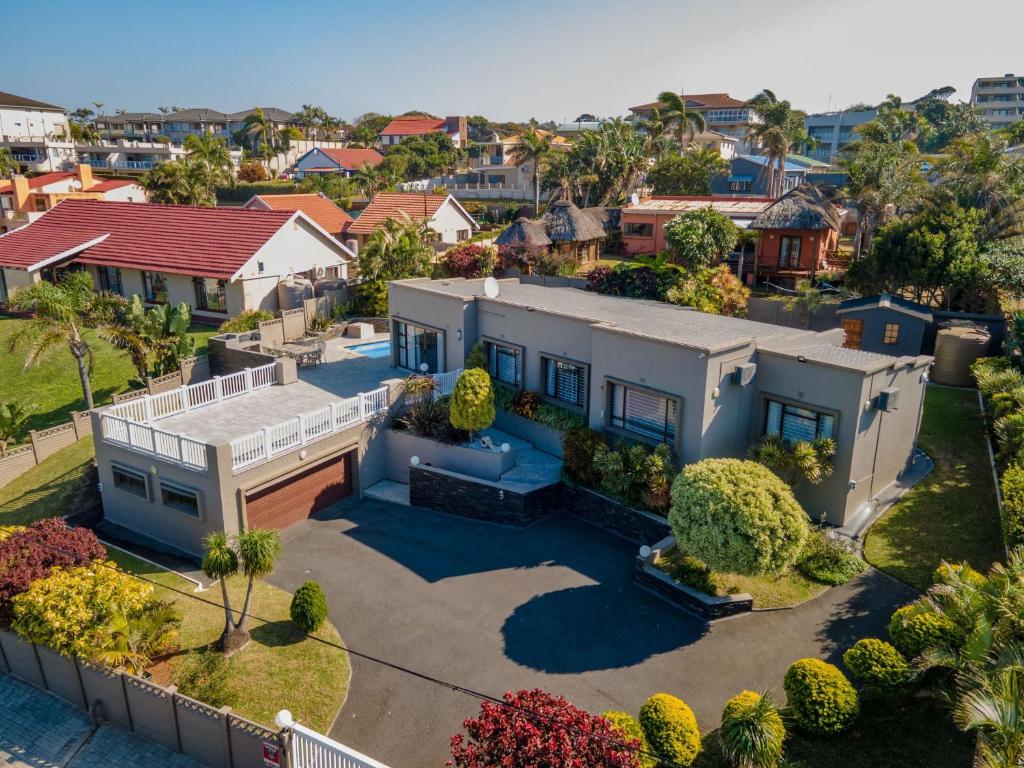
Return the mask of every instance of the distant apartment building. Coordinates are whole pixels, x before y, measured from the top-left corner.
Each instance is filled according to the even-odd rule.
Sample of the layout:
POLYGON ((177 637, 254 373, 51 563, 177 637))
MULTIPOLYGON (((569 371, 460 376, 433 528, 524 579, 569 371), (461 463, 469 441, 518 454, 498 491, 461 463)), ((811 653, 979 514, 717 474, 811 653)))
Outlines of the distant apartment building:
POLYGON ((878 113, 875 109, 853 111, 840 111, 809 115, 804 118, 804 128, 814 143, 803 146, 803 154, 820 161, 832 164, 845 147, 857 140, 856 127, 875 119, 878 113))
POLYGON ((27 172, 50 172, 66 169, 75 162, 75 147, 71 140, 67 114, 62 107, 0 91, 0 146, 10 149, 21 170, 27 172))
MULTIPOLYGON (((94 126, 104 140, 155 141, 160 135, 179 145, 188 135, 213 135, 226 140, 230 146, 236 146, 235 135, 245 129, 245 120, 257 107, 230 113, 203 107, 186 109, 168 113, 139 112, 97 116, 94 120, 94 126)), ((276 107, 261 107, 277 132, 300 125, 293 113, 276 107)))
POLYGON ((1005 127, 1024 118, 1024 77, 1009 73, 999 77, 984 77, 976 79, 972 87, 970 103, 977 108, 982 119, 992 128, 996 129, 1005 127))
MULTIPOLYGON (((752 151, 758 146, 750 137, 751 127, 761 121, 754 110, 750 107, 749 102, 736 99, 726 93, 691 94, 685 96, 687 107, 703 116, 708 130, 717 132, 737 139, 739 144, 735 152, 744 153, 752 151)), ((654 108, 663 109, 663 105, 659 101, 628 108, 635 116, 642 118, 649 118, 654 108)))

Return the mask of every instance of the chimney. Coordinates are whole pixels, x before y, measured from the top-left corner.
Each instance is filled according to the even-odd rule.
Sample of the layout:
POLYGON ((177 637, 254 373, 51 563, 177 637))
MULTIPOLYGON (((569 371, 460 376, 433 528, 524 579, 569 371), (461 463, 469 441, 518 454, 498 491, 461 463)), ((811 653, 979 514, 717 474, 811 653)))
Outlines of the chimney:
POLYGON ((87 164, 81 163, 76 166, 76 176, 81 184, 81 191, 87 191, 95 185, 91 166, 87 164))
POLYGON ((456 145, 462 147, 466 146, 468 137, 467 134, 468 128, 466 116, 447 116, 445 119, 445 127, 446 133, 458 133, 459 139, 456 145))
POLYGON ((20 174, 12 176, 14 204, 14 211, 24 212, 28 210, 27 206, 30 190, 28 179, 20 174))

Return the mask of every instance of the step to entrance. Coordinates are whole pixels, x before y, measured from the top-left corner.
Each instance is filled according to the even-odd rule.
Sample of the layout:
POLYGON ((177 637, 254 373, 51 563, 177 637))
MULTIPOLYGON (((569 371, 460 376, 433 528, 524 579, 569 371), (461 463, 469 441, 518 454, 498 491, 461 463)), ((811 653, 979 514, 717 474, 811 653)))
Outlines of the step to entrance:
POLYGON ((410 506, 410 492, 409 485, 389 480, 382 480, 371 486, 363 491, 363 497, 402 505, 406 506, 410 506))

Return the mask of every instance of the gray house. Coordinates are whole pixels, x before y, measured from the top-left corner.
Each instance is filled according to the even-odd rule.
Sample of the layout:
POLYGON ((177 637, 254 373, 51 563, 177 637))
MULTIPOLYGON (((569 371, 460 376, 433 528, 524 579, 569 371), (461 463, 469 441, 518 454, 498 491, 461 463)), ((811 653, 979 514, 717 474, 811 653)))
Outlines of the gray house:
POLYGON ((537 391, 547 401, 580 412, 591 427, 631 440, 670 444, 680 464, 711 457, 743 456, 764 433, 779 433, 794 440, 830 436, 838 443, 833 475, 819 486, 798 488, 798 495, 810 515, 853 530, 863 525, 878 499, 912 463, 931 357, 912 355, 899 357, 843 348, 842 330, 818 333, 697 312, 668 304, 611 297, 568 288, 550 288, 501 279, 497 297, 485 296, 483 280, 443 280, 415 279, 390 283, 393 364, 408 370, 450 371, 459 369, 476 340, 487 343, 492 375, 511 386, 537 391))
POLYGON ((934 319, 930 307, 884 293, 875 295, 844 301, 836 311, 845 334, 844 347, 892 355, 920 355, 925 332, 934 319))

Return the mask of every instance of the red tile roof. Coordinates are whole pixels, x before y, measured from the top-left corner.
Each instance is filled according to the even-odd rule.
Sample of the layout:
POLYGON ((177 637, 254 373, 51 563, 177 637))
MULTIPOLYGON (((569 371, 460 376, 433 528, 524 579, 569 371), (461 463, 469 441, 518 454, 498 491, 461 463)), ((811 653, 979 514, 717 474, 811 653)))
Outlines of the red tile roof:
POLYGON ((75 255, 75 262, 136 269, 164 271, 177 274, 229 279, 276 233, 293 217, 293 213, 236 208, 209 208, 73 199, 66 199, 31 224, 0 236, 0 266, 26 269, 103 238, 75 255))
POLYGON ((373 149, 343 148, 337 149, 319 148, 320 152, 336 162, 344 169, 355 170, 365 163, 369 163, 373 166, 377 166, 383 161, 383 157, 380 153, 373 149))
POLYGON ((410 218, 416 221, 430 220, 449 196, 445 194, 399 193, 378 193, 350 226, 347 231, 351 233, 368 234, 382 227, 387 219, 401 220, 403 212, 410 218))
POLYGON ((446 132, 446 120, 430 118, 395 118, 381 131, 381 135, 396 135, 400 136, 411 135, 423 135, 436 132, 446 132))
MULTIPOLYGON (((711 93, 707 94, 685 94, 685 98, 688 105, 695 108, 717 108, 746 106, 747 102, 733 98, 726 93, 711 93)), ((647 110, 654 108, 664 108, 663 104, 658 101, 630 107, 630 111, 647 110)))
POLYGON ((269 194, 259 195, 254 198, 262 202, 272 210, 279 211, 301 211, 326 231, 331 234, 342 234, 354 220, 346 212, 322 194, 316 193, 307 194, 269 194))

